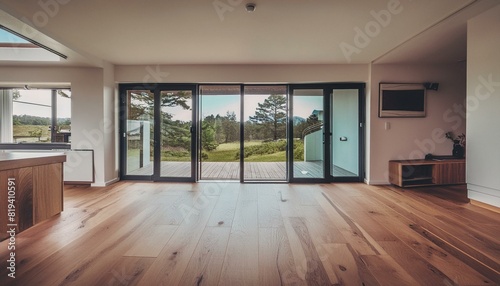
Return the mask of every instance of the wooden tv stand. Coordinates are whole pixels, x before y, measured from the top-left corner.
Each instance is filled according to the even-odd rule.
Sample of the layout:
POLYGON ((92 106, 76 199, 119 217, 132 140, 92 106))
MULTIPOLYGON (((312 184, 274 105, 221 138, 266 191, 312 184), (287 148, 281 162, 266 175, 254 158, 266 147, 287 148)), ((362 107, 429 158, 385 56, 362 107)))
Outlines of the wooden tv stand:
POLYGON ((464 184, 466 181, 465 168, 465 159, 446 159, 442 160, 393 160, 389 161, 389 183, 402 187, 430 186, 435 185, 464 184))

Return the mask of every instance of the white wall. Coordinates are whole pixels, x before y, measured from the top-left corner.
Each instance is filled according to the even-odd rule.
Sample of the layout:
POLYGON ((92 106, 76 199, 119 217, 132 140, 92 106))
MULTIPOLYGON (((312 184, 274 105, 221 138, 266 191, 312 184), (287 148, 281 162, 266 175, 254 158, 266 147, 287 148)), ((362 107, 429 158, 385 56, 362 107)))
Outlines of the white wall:
POLYGON ((469 198, 478 201, 495 206, 500 208, 500 151, 499 147, 500 137, 499 127, 500 121, 500 5, 470 20, 468 24, 467 71, 467 152, 467 172, 468 194, 469 198))
POLYGON ((458 135, 465 131, 465 91, 466 73, 464 64, 455 64, 451 65, 372 65, 371 70, 369 114, 369 139, 370 143, 368 184, 388 184, 388 161, 395 159, 421 159, 428 153, 443 155, 452 155, 452 142, 444 138, 444 132, 452 131, 458 135), (378 118, 379 82, 408 83, 439 82, 439 91, 427 91, 427 116, 423 118, 378 118), (390 123, 390 130, 385 130, 385 122, 390 123))
POLYGON ((314 82, 366 82, 368 79, 368 65, 168 65, 164 66, 152 65, 147 66, 115 66, 115 81, 122 83, 130 82, 139 83, 159 83, 163 82, 174 83, 217 83, 221 82, 226 83, 291 83, 314 82))
POLYGON ((106 151, 106 160, 108 160, 112 163, 105 163, 105 169, 104 180, 105 184, 109 184, 118 180, 119 172, 119 164, 118 158, 119 154, 118 141, 118 118, 119 114, 118 109, 118 90, 115 83, 114 76, 114 65, 106 62, 103 65, 103 96, 102 100, 103 104, 103 123, 102 128, 106 135, 104 138, 103 146, 106 151))
POLYGON ((13 103, 12 90, 0 90, 0 143, 13 143, 13 117, 11 116, 13 107, 13 103))
POLYGON ((96 178, 95 185, 104 185, 117 177, 111 170, 116 170, 114 154, 116 148, 113 141, 109 137, 114 134, 114 125, 111 131, 105 129, 104 123, 106 117, 114 117, 113 110, 109 111, 110 105, 115 105, 111 103, 111 98, 107 97, 106 105, 103 99, 104 91, 103 92, 104 80, 103 69, 99 68, 67 68, 45 67, 0 67, 0 80, 5 83, 67 83, 71 84, 72 92, 72 149, 94 149, 96 178))
POLYGON ((323 129, 320 130, 309 134, 304 137, 304 161, 308 162, 315 161, 322 161, 324 160, 323 149, 323 129))

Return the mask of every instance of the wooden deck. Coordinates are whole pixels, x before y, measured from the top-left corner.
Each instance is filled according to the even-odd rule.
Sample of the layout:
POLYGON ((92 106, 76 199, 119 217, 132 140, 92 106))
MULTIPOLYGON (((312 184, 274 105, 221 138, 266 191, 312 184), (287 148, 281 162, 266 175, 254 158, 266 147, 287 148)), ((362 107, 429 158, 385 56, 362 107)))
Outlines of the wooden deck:
MULTIPOLYGON (((286 180, 286 162, 244 162, 245 174, 245 180, 259 180, 282 181, 286 180)), ((240 172, 239 162, 202 162, 199 166, 201 171, 200 180, 239 180, 240 172)), ((294 162, 294 178, 323 178, 323 169, 322 162, 294 162)), ((191 170, 191 166, 190 162, 161 162, 161 173, 162 177, 190 177, 191 170)), ((153 164, 129 172, 128 175, 151 175, 153 172, 153 164)), ((334 169, 340 172, 340 169, 334 169)))
POLYGON ((129 182, 125 181, 106 187, 65 186, 64 212, 17 235, 15 249, 16 268, 15 279, 8 277, 7 258, 10 254, 8 239, 0 243, 0 285, 205 285, 231 286, 236 285, 415 285, 432 286, 469 285, 500 285, 500 214, 467 203, 465 186, 406 189, 358 184, 242 184, 229 182, 177 183, 129 182))

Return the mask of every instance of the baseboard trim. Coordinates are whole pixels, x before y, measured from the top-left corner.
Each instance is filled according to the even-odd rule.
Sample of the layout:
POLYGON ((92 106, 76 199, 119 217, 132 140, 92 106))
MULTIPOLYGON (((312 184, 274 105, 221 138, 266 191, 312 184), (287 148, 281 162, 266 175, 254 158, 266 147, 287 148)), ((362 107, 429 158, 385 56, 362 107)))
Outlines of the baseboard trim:
POLYGON ((500 213, 500 208, 497 207, 486 203, 481 202, 476 200, 470 199, 470 203, 473 205, 487 209, 497 213, 500 213))
POLYGON ((379 180, 381 181, 373 180, 365 180, 365 183, 369 185, 390 185, 390 182, 386 181, 379 180))
POLYGON ((107 181, 103 183, 94 183, 90 185, 93 187, 105 187, 113 184, 121 180, 117 177, 118 178, 115 178, 111 180, 107 181))

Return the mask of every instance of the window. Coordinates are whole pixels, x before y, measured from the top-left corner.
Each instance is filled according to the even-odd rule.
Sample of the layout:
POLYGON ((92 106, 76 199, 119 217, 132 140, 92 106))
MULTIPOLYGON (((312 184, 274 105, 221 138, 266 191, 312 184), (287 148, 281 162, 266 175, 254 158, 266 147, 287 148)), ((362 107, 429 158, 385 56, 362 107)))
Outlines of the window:
POLYGON ((57 62, 67 58, 66 56, 46 46, 20 34, 4 26, 0 25, 0 61, 24 61, 47 62, 57 62))
POLYGON ((11 129, 10 133, 2 132, 3 136, 8 137, 4 134, 11 134, 11 140, 8 138, 2 138, 2 142, 21 143, 32 143, 71 142, 71 91, 68 89, 9 89, 3 91, 3 97, 9 97, 10 100, 3 100, 4 103, 2 112, 11 113, 11 122, 1 122, 1 129, 11 129), (5 104, 7 102, 11 104, 5 104))

